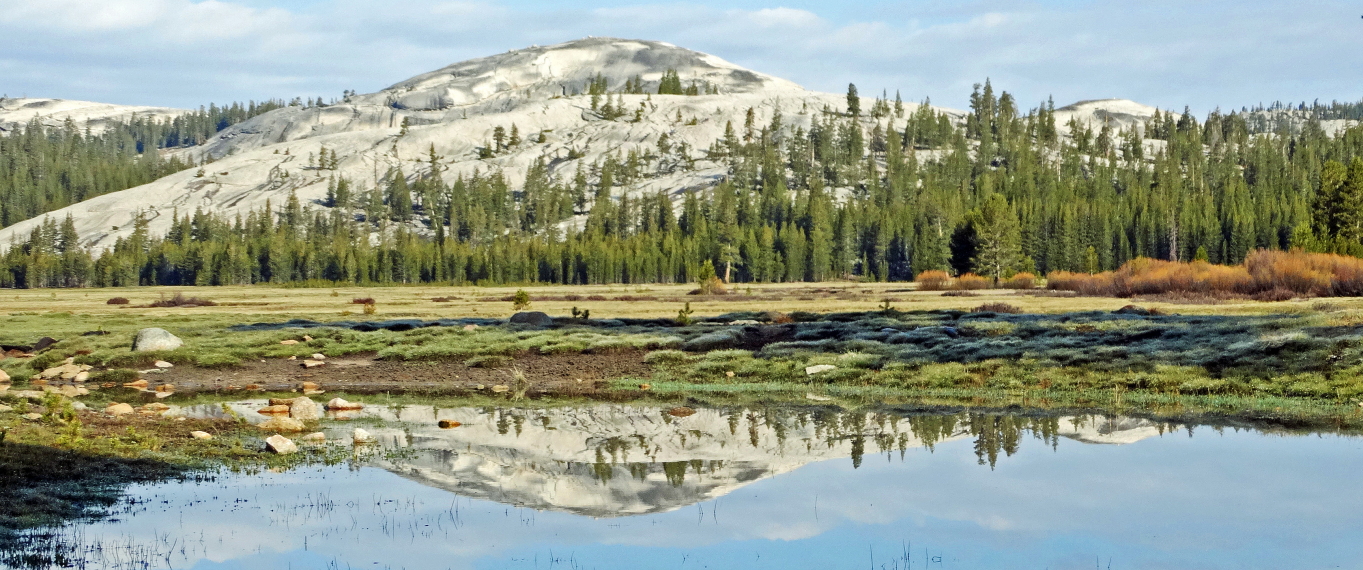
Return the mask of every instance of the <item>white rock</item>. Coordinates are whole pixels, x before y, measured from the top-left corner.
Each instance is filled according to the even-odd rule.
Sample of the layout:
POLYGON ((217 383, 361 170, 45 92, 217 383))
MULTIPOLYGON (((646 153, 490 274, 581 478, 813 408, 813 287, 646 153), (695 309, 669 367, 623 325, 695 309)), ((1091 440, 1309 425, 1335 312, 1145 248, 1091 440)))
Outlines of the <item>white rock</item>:
POLYGON ((322 411, 321 406, 305 396, 293 399, 289 406, 289 414, 291 418, 303 421, 308 421, 319 420, 322 415, 322 411))
POLYGON ((290 433, 295 433, 303 431, 306 428, 303 422, 293 418, 279 416, 257 425, 260 430, 290 433))
POLYGON ((12 381, 10 375, 3 370, 0 370, 0 383, 8 383, 12 381))
POLYGON ((184 345, 182 340, 162 328, 147 328, 139 331, 133 345, 133 350, 138 352, 174 350, 184 345))
POLYGON ((207 440, 214 439, 212 435, 206 432, 202 431, 193 431, 189 433, 193 438, 203 440, 207 440))
POLYGON ((35 421, 42 419, 42 414, 38 413, 27 413, 22 416, 23 418, 28 420, 35 421))
POLYGON ((361 428, 354 428, 352 436, 353 442, 357 444, 366 444, 375 442, 378 440, 372 434, 361 428))
POLYGON ((112 403, 104 410, 106 414, 117 416, 135 413, 133 408, 130 404, 124 403, 112 403))
POLYGON ((314 360, 321 361, 326 359, 326 356, 320 353, 315 353, 310 357, 314 360))
POLYGON ((813 375, 837 369, 836 366, 825 364, 805 367, 805 371, 807 375, 813 375))
POLYGON ((291 454, 298 451, 297 445, 291 440, 281 435, 276 434, 266 439, 266 450, 281 455, 291 454))
POLYGON ((363 408, 362 404, 355 402, 350 402, 338 397, 327 402, 325 406, 326 410, 358 410, 363 408))
POLYGON ((162 369, 166 369, 171 368, 174 366, 172 363, 158 360, 154 364, 155 367, 162 369))
POLYGON ((13 411, 13 409, 10 405, 0 404, 0 413, 13 411))
POLYGON ((321 443, 325 443, 326 437, 323 432, 315 432, 302 436, 299 440, 308 443, 316 444, 321 443))

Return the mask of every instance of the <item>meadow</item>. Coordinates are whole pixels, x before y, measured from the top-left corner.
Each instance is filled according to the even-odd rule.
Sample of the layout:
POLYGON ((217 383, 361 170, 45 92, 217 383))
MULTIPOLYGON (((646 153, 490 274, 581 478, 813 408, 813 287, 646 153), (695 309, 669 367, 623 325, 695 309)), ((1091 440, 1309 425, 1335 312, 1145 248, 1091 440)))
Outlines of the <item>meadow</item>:
MULTIPOLYGON (((502 324, 514 311, 515 287, 277 288, 273 287, 155 288, 8 291, 0 302, 6 321, 0 344, 24 346, 46 336, 61 341, 36 357, 0 359, 0 365, 20 387, 36 373, 67 358, 96 367, 91 383, 123 383, 160 358, 187 369, 253 372, 251 366, 319 354, 389 363, 383 374, 444 370, 516 369, 526 356, 637 359, 645 365, 600 385, 601 390, 568 393, 533 375, 524 381, 539 398, 586 397, 723 403, 734 401, 829 401, 851 406, 890 404, 993 407, 1017 406, 1162 414, 1210 414, 1257 421, 1357 425, 1363 392, 1363 299, 1219 300, 1202 304, 1091 296, 1041 290, 920 291, 905 283, 742 285, 724 295, 694 295, 694 284, 658 286, 526 287, 531 309, 555 316, 555 325, 541 328, 502 324), (186 347, 163 354, 134 353, 127 349, 137 329, 163 327, 184 339, 186 347), (128 303, 107 304, 116 295, 128 303), (832 367, 810 374, 807 367, 832 367)), ((451 382, 444 394, 478 396, 478 384, 451 382)), ((227 384, 207 382, 176 395, 221 391, 227 384)), ((403 385, 377 383, 370 391, 403 392, 403 385)), ((327 369, 320 369, 317 380, 326 385, 327 369)))

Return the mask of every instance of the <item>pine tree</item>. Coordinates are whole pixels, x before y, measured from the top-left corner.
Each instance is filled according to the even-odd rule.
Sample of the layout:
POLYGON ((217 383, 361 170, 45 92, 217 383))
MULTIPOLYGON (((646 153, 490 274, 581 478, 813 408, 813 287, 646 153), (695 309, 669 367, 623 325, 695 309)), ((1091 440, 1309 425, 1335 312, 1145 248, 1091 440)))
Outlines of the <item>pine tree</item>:
POLYGON ((973 264, 982 273, 997 280, 1011 271, 1021 258, 1019 224, 1016 214, 1003 195, 995 193, 988 196, 981 207, 978 217, 977 233, 979 246, 973 264))

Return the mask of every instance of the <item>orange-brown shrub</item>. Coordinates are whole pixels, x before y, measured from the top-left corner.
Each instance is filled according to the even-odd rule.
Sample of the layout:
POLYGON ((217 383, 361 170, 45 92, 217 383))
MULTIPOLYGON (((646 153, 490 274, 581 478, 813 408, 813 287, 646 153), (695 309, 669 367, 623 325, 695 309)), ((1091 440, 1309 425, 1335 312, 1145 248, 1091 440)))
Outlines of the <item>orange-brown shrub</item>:
POLYGON ((129 299, 122 297, 114 297, 105 302, 109 305, 126 305, 130 303, 129 299))
POLYGON ((1002 285, 1004 289, 1027 290, 1032 289, 1036 287, 1036 276, 1031 273, 1024 272, 1020 272, 1005 280, 1002 285))
POLYGON ((1054 271, 1047 275, 1047 287, 1053 290, 1072 291, 1085 296, 1116 296, 1113 271, 1096 274, 1077 273, 1064 271, 1054 271))
POLYGON ((1309 253, 1301 251, 1256 250, 1250 254, 1242 264, 1233 266, 1215 265, 1200 260, 1189 263, 1140 258, 1128 262, 1115 271, 1091 275, 1057 271, 1048 275, 1048 287, 1052 289, 1074 291, 1082 295, 1128 297, 1139 295, 1162 295, 1172 293, 1196 293, 1208 295, 1245 295, 1264 300, 1280 300, 1298 296, 1363 296, 1363 259, 1332 254, 1309 253))
POLYGON ((977 275, 973 273, 966 273, 957 277, 953 285, 953 289, 960 290, 975 290, 988 289, 991 284, 991 280, 985 277, 977 275))
POLYGON ((934 270, 920 272, 916 277, 915 282, 919 291, 937 291, 946 290, 950 283, 950 277, 946 272, 934 270))

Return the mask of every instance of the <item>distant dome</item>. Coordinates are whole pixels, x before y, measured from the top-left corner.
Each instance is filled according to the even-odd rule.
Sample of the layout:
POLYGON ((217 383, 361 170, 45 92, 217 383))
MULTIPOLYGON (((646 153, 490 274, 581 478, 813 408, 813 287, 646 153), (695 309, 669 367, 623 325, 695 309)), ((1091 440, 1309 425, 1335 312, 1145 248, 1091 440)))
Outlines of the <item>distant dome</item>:
POLYGON ((645 91, 655 91, 665 71, 675 70, 687 86, 693 81, 716 88, 722 93, 748 93, 775 87, 784 89, 799 88, 791 82, 748 70, 714 56, 655 41, 590 37, 551 46, 537 46, 459 63, 400 82, 378 93, 363 97, 371 102, 411 110, 438 110, 478 103, 501 96, 545 98, 586 92, 588 83, 599 74, 606 79, 608 90, 620 90, 631 78, 640 77, 645 91))

